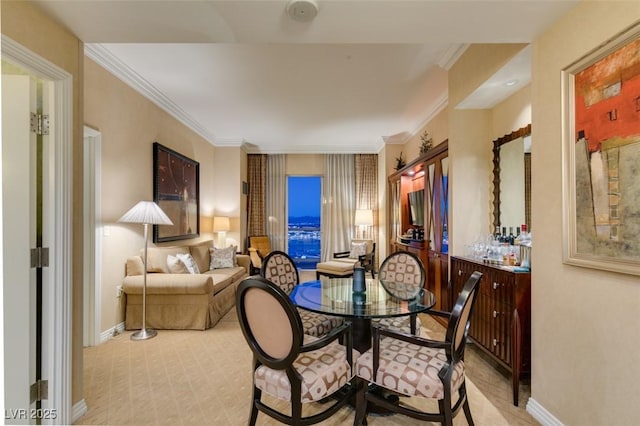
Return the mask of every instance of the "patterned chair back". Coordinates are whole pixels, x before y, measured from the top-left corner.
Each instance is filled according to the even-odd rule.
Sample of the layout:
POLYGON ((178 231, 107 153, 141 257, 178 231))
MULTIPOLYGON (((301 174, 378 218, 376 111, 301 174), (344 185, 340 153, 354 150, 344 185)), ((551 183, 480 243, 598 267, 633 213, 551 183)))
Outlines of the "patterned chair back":
POLYGON ((293 289, 299 282, 299 273, 292 258, 282 251, 273 251, 267 255, 263 261, 260 273, 262 277, 278 285, 286 294, 290 294, 293 289))
POLYGON ((400 251, 388 256, 383 262, 379 270, 379 279, 384 288, 392 295, 403 300, 409 300, 415 298, 424 287, 425 281, 425 272, 424 267, 420 259, 412 253, 400 251))

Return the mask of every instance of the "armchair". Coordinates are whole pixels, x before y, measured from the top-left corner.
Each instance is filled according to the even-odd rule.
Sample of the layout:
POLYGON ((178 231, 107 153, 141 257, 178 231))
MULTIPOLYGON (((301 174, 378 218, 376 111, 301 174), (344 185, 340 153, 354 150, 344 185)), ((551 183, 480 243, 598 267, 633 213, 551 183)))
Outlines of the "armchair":
POLYGON ((320 279, 321 274, 322 275, 332 278, 349 277, 353 275, 353 268, 358 263, 367 271, 371 272, 372 278, 375 278, 374 264, 376 243, 371 240, 352 240, 350 251, 333 252, 333 259, 329 261, 318 263, 316 269, 316 279, 320 279))
POLYGON ((445 341, 436 341, 382 328, 377 324, 372 327, 373 347, 359 357, 356 363, 357 382, 356 411, 355 425, 366 424, 366 407, 368 401, 394 412, 425 421, 438 422, 448 426, 453 425, 453 417, 463 408, 468 424, 474 425, 467 398, 465 379, 464 351, 474 304, 482 274, 475 271, 465 284, 451 313, 437 313, 449 317, 445 341), (402 395, 438 400, 439 413, 427 413, 403 404, 402 397, 398 403, 390 402, 373 392, 367 392, 367 381, 402 395), (453 404, 453 398, 457 393, 457 400, 453 404))
POLYGON ((320 340, 303 334, 302 322, 295 307, 285 292, 277 285, 261 277, 251 277, 244 280, 237 289, 236 304, 240 325, 244 336, 253 353, 253 392, 249 424, 255 426, 258 414, 262 412, 283 423, 294 425, 305 425, 317 423, 333 415, 353 397, 355 390, 350 383, 353 376, 352 367, 354 356, 350 323, 346 322, 320 340), (337 401, 319 413, 302 417, 302 404, 324 400, 333 394, 337 401), (273 397, 290 403, 290 415, 278 411, 261 400, 263 391, 273 397), (336 341, 340 337, 344 338, 344 346, 336 341))
POLYGON ((262 262, 265 257, 271 252, 271 246, 269 237, 266 235, 262 235, 260 236, 252 236, 248 237, 248 250, 251 261, 251 274, 258 274, 262 266, 262 262))

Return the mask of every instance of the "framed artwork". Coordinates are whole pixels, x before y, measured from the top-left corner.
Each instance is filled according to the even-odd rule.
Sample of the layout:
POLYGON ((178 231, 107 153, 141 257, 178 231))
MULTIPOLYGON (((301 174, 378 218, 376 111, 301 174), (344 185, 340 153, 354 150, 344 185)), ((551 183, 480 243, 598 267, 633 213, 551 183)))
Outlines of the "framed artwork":
POLYGON ((154 141, 153 148, 154 180, 154 200, 173 222, 171 226, 167 225, 159 226, 154 224, 153 237, 153 243, 177 240, 195 238, 199 236, 199 163, 154 141))
POLYGON ((640 25, 635 25, 563 70, 563 208, 564 230, 563 261, 568 264, 631 274, 640 275, 640 153, 640 25))

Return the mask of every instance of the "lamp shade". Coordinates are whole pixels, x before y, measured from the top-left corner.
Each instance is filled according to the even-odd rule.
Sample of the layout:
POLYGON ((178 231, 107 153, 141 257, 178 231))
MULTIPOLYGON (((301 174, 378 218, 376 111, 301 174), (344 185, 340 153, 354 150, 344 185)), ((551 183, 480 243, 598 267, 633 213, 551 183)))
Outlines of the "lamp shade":
POLYGON ((225 232, 230 230, 230 221, 228 217, 214 217, 213 224, 213 232, 225 232))
POLYGON ((357 209, 355 213, 355 219, 354 224, 357 226, 373 226, 373 211, 369 209, 357 209))
POLYGON ((165 225, 173 225, 173 222, 169 218, 155 202, 149 201, 140 201, 120 218, 117 222, 165 225))

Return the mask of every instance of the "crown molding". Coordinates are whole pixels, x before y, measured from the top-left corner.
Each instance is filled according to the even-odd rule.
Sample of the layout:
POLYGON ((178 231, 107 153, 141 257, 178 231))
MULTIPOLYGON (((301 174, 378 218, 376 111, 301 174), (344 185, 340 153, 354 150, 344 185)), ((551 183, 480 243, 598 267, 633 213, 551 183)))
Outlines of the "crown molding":
POLYGON ((383 145, 391 145, 398 144, 402 145, 408 142, 412 138, 420 132, 433 118, 447 107, 448 103, 448 93, 445 93, 438 98, 437 98, 434 105, 428 112, 426 116, 418 126, 411 132, 407 132, 407 136, 401 139, 395 139, 397 140, 390 139, 389 142, 383 140, 383 145))
POLYGON ((309 145, 302 146, 280 145, 270 146, 267 149, 259 147, 250 143, 246 143, 242 145, 244 151, 250 154, 373 154, 378 153, 385 144, 367 145, 329 145, 331 146, 309 145))
POLYGON ((471 44, 453 44, 443 53, 437 61, 437 64, 442 68, 448 71, 462 55, 467 49, 471 44))
POLYGON ((210 143, 215 146, 215 136, 166 96, 159 91, 150 83, 114 55, 106 48, 102 44, 96 43, 88 43, 84 45, 84 52, 86 56, 94 61, 129 86, 138 92, 210 143))

